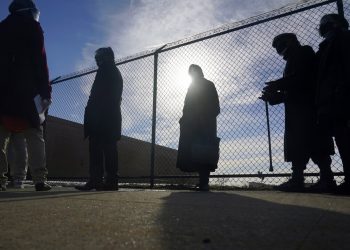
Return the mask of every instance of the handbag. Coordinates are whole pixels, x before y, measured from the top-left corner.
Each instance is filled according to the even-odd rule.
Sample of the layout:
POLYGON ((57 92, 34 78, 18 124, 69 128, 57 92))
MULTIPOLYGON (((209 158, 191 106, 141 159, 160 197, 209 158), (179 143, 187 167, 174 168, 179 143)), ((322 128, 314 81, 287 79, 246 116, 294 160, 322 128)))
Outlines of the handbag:
POLYGON ((216 137, 214 140, 206 141, 196 142, 192 144, 191 153, 191 157, 193 162, 202 164, 211 165, 217 165, 218 161, 219 161, 220 147, 220 138, 216 137))

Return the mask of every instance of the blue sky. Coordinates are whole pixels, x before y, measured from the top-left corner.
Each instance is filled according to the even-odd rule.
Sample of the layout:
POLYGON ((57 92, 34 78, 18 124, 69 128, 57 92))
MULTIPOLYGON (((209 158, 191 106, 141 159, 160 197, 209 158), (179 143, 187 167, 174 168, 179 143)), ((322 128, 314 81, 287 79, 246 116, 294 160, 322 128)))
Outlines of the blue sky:
MULTIPOLYGON (((41 11, 40 21, 45 33, 46 44, 51 78, 93 65, 93 52, 100 46, 111 46, 116 52, 118 58, 127 56, 150 48, 162 44, 174 41, 221 25, 228 22, 241 20, 260 13, 269 11, 297 1, 298 0, 248 0, 244 1, 234 0, 115 0, 35 0, 36 4, 41 11)), ((8 6, 12 0, 0 0, 0 18, 4 19, 8 14, 8 6)))
MULTIPOLYGON (((45 39, 51 77, 72 72, 76 70, 76 64, 82 56, 82 50, 87 43, 103 43, 103 30, 97 26, 97 14, 94 12, 97 0, 37 0, 36 3, 41 12, 40 21, 45 33, 45 39)), ((0 0, 0 18, 3 19, 8 15, 8 5, 12 2, 9 0, 0 0)), ((118 6, 123 9, 125 4, 128 4, 128 0, 115 1, 111 0, 103 0, 103 2, 118 2, 118 6)))

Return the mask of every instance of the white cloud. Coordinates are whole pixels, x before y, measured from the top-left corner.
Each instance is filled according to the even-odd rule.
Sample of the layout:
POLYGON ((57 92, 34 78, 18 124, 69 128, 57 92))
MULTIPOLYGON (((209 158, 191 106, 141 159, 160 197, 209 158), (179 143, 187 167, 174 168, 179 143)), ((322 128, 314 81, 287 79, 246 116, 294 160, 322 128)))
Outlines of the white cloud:
POLYGON ((88 43, 82 52, 82 58, 78 63, 78 67, 90 66, 93 63, 92 58, 93 51, 100 46, 111 46, 116 52, 119 58, 143 51, 153 47, 175 41, 213 28, 229 22, 237 21, 278 8, 282 7, 288 4, 297 2, 297 0, 247 0, 245 1, 237 0, 136 0, 131 0, 127 8, 121 9, 119 1, 111 1, 110 3, 102 1, 96 1, 96 10, 97 20, 96 27, 103 31, 104 35, 98 44, 94 44, 88 43))

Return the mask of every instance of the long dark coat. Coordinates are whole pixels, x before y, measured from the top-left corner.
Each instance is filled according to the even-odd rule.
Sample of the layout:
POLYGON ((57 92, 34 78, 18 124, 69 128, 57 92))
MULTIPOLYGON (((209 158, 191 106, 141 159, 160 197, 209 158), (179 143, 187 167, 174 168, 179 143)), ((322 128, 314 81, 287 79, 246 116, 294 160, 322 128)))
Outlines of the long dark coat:
POLYGON ((332 137, 327 139, 322 138, 322 146, 318 140, 320 139, 316 131, 316 119, 315 96, 315 84, 316 56, 312 48, 308 46, 297 46, 286 59, 286 64, 283 78, 276 81, 276 85, 282 94, 282 98, 277 102, 272 104, 285 103, 285 126, 284 147, 285 161, 290 162, 302 162, 309 159, 314 154, 334 154, 332 137))
POLYGON ((344 120, 350 120, 350 43, 350 31, 336 31, 328 36, 320 45, 317 53, 318 61, 318 67, 317 96, 316 98, 319 117, 327 117, 332 120, 335 119, 339 121, 344 120))
POLYGON ((29 122, 32 127, 38 127, 40 123, 33 99, 38 93, 42 98, 51 99, 51 86, 50 86, 43 32, 40 24, 33 19, 15 14, 11 14, 4 20, 0 24, 0 115, 21 118, 29 122))
POLYGON ((123 86, 123 80, 120 72, 113 62, 111 63, 100 67, 97 72, 94 83, 93 83, 89 99, 85 109, 84 122, 84 128, 85 138, 91 136, 98 137, 110 140, 119 140, 121 137, 121 125, 122 121, 121 110, 121 105, 123 86))
POLYGON ((217 119, 216 119, 220 112, 219 98, 214 84, 206 79, 204 77, 193 82, 189 88, 185 100, 183 111, 183 115, 180 121, 180 135, 177 162, 177 168, 187 172, 196 172, 203 170, 215 171, 218 165, 206 165, 193 163, 191 159, 191 146, 196 142, 206 140, 215 140, 217 137, 217 119))

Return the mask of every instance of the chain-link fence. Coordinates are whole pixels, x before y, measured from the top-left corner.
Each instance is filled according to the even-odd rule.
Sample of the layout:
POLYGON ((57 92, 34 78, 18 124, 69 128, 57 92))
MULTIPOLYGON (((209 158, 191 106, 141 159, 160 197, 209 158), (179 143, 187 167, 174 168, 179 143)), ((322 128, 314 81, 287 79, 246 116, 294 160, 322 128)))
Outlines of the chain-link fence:
MULTIPOLYGON (((120 145, 121 152, 125 146, 134 147, 126 158, 138 158, 137 154, 145 154, 143 158, 126 167, 128 160, 122 168, 129 169, 121 173, 121 179, 147 179, 151 184, 168 183, 191 183, 196 175, 182 173, 175 167, 179 133, 179 124, 185 97, 190 81, 187 75, 189 65, 193 63, 201 66, 207 79, 215 83, 220 99, 221 113, 218 118, 218 134, 221 139, 219 167, 210 180, 213 185, 244 185, 250 182, 262 182, 268 184, 277 184, 285 180, 290 173, 291 164, 283 162, 284 105, 269 107, 268 118, 265 103, 258 99, 265 82, 282 77, 285 62, 276 53, 271 44, 273 38, 280 33, 295 32, 302 44, 311 45, 316 51, 321 41, 317 29, 320 18, 325 14, 343 11, 343 1, 332 1, 312 1, 287 7, 236 23, 224 25, 223 27, 186 39, 166 45, 159 49, 116 61, 124 79, 124 88, 122 108, 123 122, 123 134, 127 142, 132 141, 132 145, 127 143, 120 145), (269 141, 267 117, 271 132, 271 141, 269 141), (274 170, 270 173, 271 162, 274 170), (268 149, 271 145, 271 157, 268 149)), ((84 109, 95 74, 95 68, 64 77, 54 84, 53 93, 54 103, 50 111, 51 116, 81 124, 83 119, 84 109)), ((341 181, 342 165, 337 153, 333 158, 333 171, 338 174, 337 180, 341 181)), ((307 169, 309 182, 315 182, 318 175, 318 168, 310 162, 307 169)), ((348 18, 350 14, 350 3, 344 2, 344 13, 348 18)))

